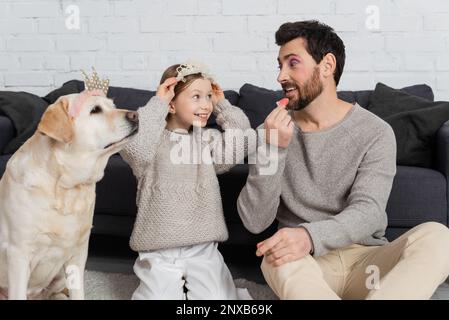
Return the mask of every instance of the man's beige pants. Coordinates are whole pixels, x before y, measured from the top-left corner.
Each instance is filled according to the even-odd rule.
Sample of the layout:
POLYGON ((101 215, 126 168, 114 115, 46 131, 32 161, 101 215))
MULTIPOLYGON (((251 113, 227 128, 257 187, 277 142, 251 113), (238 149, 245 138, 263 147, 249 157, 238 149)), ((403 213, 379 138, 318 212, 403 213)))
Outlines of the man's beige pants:
POLYGON ((345 248, 334 250, 323 256, 313 258, 310 254, 296 261, 275 267, 263 260, 261 268, 267 282, 280 299, 429 299, 441 283, 445 281, 449 274, 449 229, 444 225, 429 221, 410 230, 394 241, 382 246, 364 246, 355 244, 345 248))

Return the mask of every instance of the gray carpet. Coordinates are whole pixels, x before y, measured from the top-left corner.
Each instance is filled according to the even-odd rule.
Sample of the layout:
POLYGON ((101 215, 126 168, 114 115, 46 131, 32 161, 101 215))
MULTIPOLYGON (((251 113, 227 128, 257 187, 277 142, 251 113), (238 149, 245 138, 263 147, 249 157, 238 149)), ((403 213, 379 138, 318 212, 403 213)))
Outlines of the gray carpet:
MULTIPOLYGON (((132 292, 138 287, 138 280, 135 275, 131 274, 113 273, 87 270, 85 278, 86 294, 86 299, 93 300, 127 300, 131 298, 132 292)), ((269 287, 267 286, 243 279, 236 279, 235 282, 237 287, 242 288, 247 288, 252 297, 256 300, 272 300, 277 298, 269 287)), ((446 283, 439 287, 437 291, 432 298, 435 300, 449 300, 449 285, 446 283)))
MULTIPOLYGON (((91 300, 129 300, 133 292, 138 287, 138 280, 136 276, 132 274, 110 273, 87 270, 85 277, 85 281, 86 299, 91 300)), ((235 282, 237 287, 242 288, 247 288, 252 297, 257 300, 272 300, 277 298, 272 291, 267 285, 258 284, 254 282, 243 279, 236 279, 235 282)))

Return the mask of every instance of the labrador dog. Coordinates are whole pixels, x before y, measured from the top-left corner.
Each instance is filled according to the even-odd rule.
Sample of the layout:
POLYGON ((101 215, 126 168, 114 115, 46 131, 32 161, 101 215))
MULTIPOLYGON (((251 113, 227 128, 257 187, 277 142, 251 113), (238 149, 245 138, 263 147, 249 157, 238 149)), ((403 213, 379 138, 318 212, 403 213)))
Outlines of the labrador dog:
POLYGON ((101 96, 89 96, 79 102, 78 93, 61 97, 45 111, 35 133, 10 159, 0 183, 0 299, 44 299, 61 298, 84 299, 84 272, 88 251, 88 242, 92 225, 95 200, 95 184, 103 177, 105 167, 110 156, 120 150, 138 130, 138 117, 136 112, 115 108, 113 101, 101 96))

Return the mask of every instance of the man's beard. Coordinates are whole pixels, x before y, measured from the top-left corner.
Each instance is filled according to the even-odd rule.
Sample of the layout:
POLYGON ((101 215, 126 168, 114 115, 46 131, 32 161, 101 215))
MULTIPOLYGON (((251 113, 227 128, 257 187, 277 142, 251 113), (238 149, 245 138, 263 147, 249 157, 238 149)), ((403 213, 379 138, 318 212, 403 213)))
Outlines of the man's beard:
POLYGON ((293 83, 286 83, 281 86, 285 89, 286 88, 295 87, 298 95, 298 99, 290 99, 287 108, 296 111, 303 109, 307 106, 321 94, 323 90, 323 86, 320 80, 318 67, 315 68, 311 77, 304 85, 300 87, 293 83))

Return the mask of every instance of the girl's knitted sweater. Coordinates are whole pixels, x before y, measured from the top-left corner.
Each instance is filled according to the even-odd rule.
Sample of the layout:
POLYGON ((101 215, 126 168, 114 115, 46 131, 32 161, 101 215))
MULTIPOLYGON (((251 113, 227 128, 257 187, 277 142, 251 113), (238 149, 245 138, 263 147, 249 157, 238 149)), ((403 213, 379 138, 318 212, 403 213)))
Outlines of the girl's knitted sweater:
POLYGON ((246 143, 236 143, 235 134, 227 134, 229 129, 251 129, 248 119, 241 109, 232 105, 225 99, 220 101, 213 109, 217 123, 225 132, 214 129, 193 130, 188 133, 171 132, 166 129, 166 117, 168 113, 168 104, 155 95, 145 106, 138 109, 139 119, 139 130, 135 137, 121 152, 123 158, 131 167, 138 183, 137 200, 138 211, 130 242, 131 248, 136 251, 146 251, 178 247, 213 241, 225 241, 228 237, 223 211, 218 181, 216 174, 226 172, 236 164, 242 162, 247 153, 246 143), (229 151, 232 152, 232 164, 229 160, 229 151))

